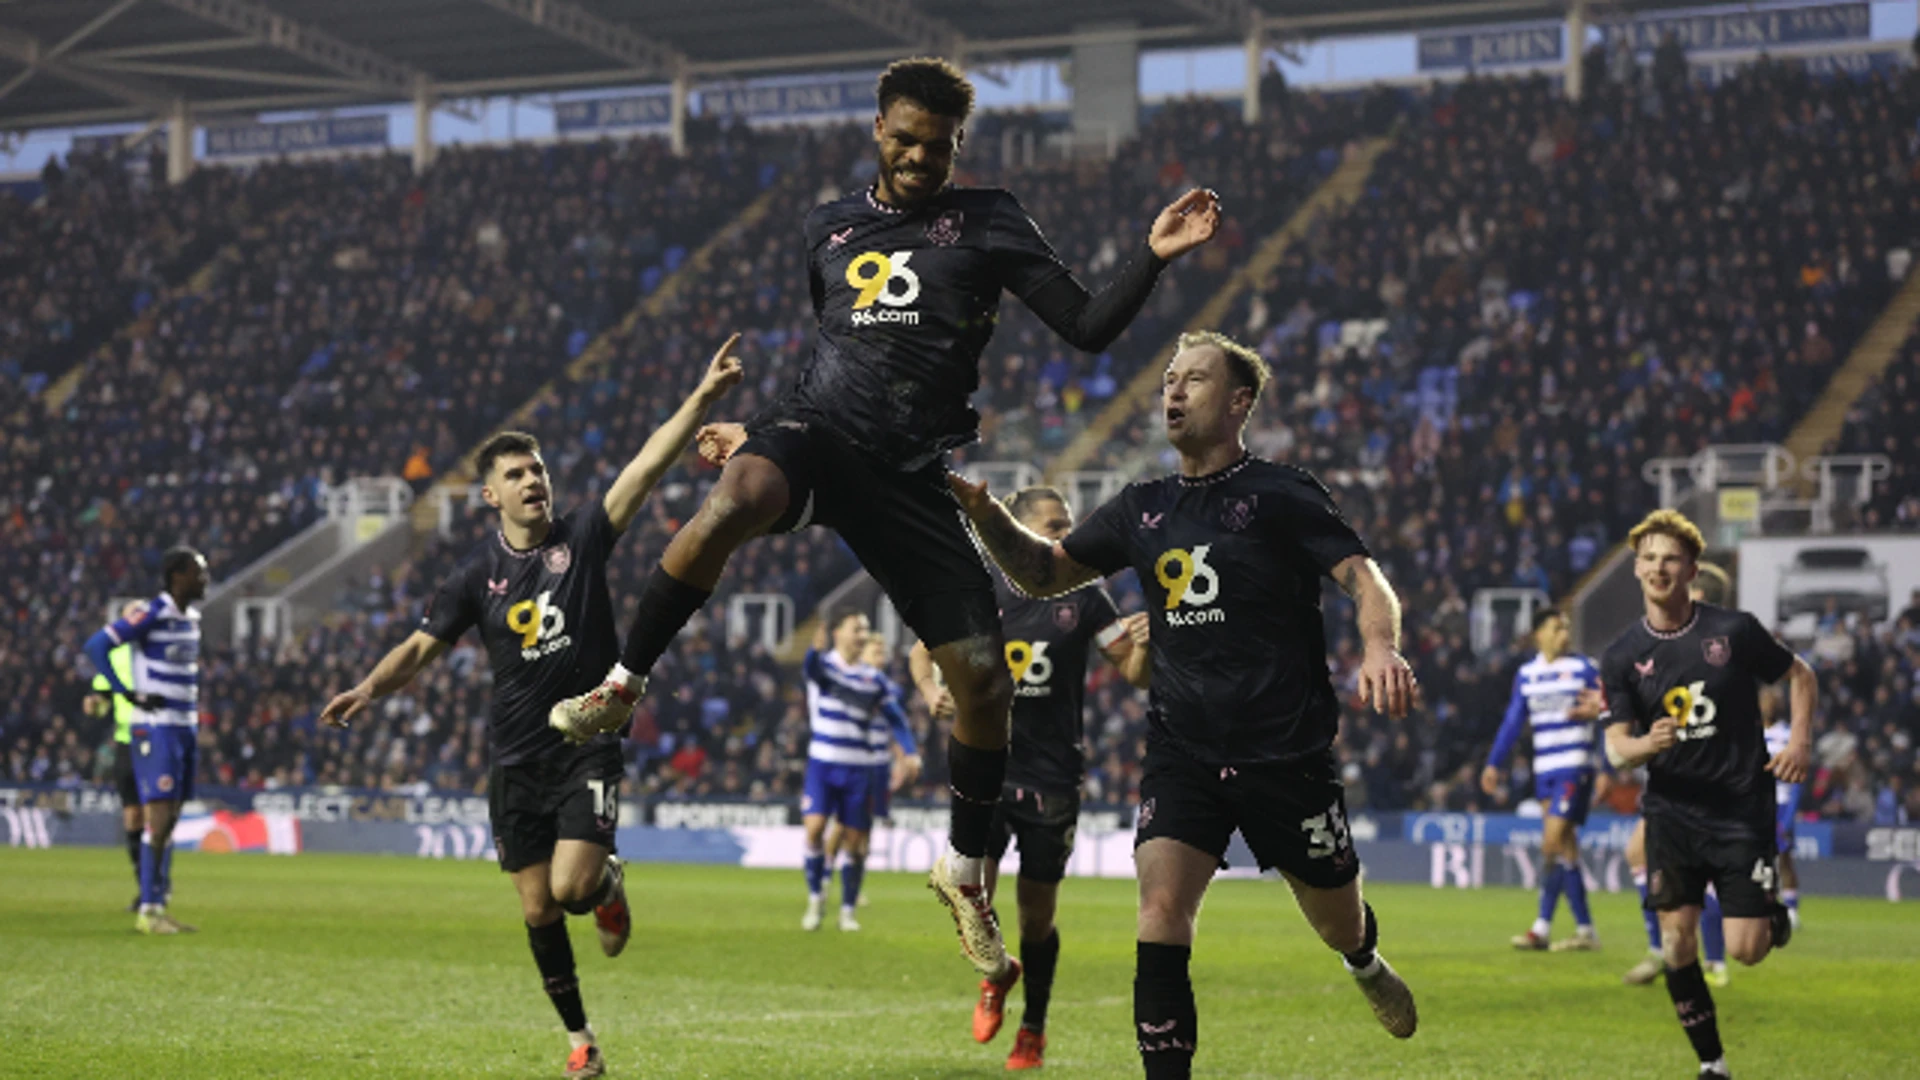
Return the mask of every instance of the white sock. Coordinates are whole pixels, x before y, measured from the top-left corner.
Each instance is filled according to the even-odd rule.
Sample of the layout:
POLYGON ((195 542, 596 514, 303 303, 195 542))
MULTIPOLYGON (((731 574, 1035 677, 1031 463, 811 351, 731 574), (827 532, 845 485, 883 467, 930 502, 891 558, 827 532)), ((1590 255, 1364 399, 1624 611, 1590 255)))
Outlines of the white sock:
POLYGON ((1551 924, 1546 920, 1542 919, 1536 919, 1533 924, 1531 930, 1534 936, 1545 939, 1549 936, 1551 924))
POLYGON ((1350 974, 1358 978, 1370 978, 1380 971, 1383 963, 1377 951, 1373 958, 1365 968, 1355 968, 1343 958, 1342 962, 1350 974))
POLYGON ((570 1031, 568 1035, 570 1046, 576 1049, 584 1045, 593 1045, 597 1040, 590 1026, 576 1032, 570 1031))
POLYGON ((1589 923, 1587 924, 1581 924, 1576 927, 1577 934, 1583 937, 1591 938, 1598 937, 1593 924, 1589 923))
POLYGON ((978 886, 984 884, 985 858, 966 856, 949 847, 947 859, 953 879, 959 884, 978 886))
POLYGON ((1710 1062, 1702 1063, 1700 1067, 1700 1076, 1720 1076, 1725 1077, 1730 1076, 1730 1071, 1723 1057, 1710 1062))
POLYGON ((616 663, 604 681, 618 684, 623 688, 633 692, 644 682, 644 675, 637 675, 625 668, 623 664, 616 663))

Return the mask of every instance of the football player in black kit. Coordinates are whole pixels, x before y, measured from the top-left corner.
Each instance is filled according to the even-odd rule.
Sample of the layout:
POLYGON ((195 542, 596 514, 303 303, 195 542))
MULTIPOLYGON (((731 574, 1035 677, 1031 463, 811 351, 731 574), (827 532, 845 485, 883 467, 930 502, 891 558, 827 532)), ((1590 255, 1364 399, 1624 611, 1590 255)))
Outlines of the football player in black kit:
MULTIPOLYGON (((1131 685, 1146 688, 1148 679, 1147 617, 1143 612, 1123 619, 1106 591, 1095 586, 1052 601, 1025 597, 996 576, 995 589, 1006 639, 1005 654, 1015 689, 1012 735, 1006 778, 988 849, 987 889, 990 900, 997 889, 1000 858, 1015 839, 1021 856, 1017 890, 1021 957, 1001 983, 983 978, 973 1020, 974 1039, 989 1043, 1002 1025, 1006 995, 1024 971, 1027 982, 1022 1022, 1007 1064, 1011 1071, 1043 1065, 1047 1012, 1061 945, 1055 921, 1059 889, 1072 853, 1085 768, 1083 715, 1089 650, 1097 647, 1131 685)), ((1029 530, 1055 541, 1070 533, 1074 519, 1065 497, 1055 488, 1035 485, 1008 496, 1007 510, 1029 530)), ((917 643, 909 656, 914 680, 934 716, 951 718, 953 697, 941 686, 929 652, 917 643)))
POLYGON ((695 516, 677 533, 643 591, 622 655, 600 687, 555 706, 552 723, 577 738, 624 723, 656 659, 711 594, 732 552, 755 536, 821 525, 836 529, 940 665, 958 707, 947 752, 953 793, 949 850, 936 860, 929 884, 953 916, 965 956, 988 979, 1004 979, 1010 966, 984 882, 988 842, 1005 774, 1013 692, 991 582, 943 481, 945 452, 978 439, 978 415, 967 402, 979 381, 979 359, 995 328, 1001 293, 1013 292, 1065 341, 1088 352, 1106 348, 1137 314, 1167 263, 1213 237, 1221 214, 1212 192, 1193 190, 1161 212, 1110 282, 1095 295, 1078 284, 1010 192, 948 186, 974 96, 970 83, 945 60, 913 59, 891 64, 877 84, 878 178, 873 185, 811 211, 805 223, 810 285, 818 327, 814 348, 795 385, 746 426, 748 436, 695 516))
POLYGON ((1700 1061, 1699 1076, 1728 1077, 1713 1000, 1700 966, 1696 936, 1706 887, 1712 883, 1722 908, 1728 954, 1744 965, 1757 964, 1774 948, 1787 945, 1791 932, 1787 911, 1777 898, 1774 782, 1803 782, 1811 753, 1811 720, 1818 693, 1817 675, 1749 614, 1695 601, 1689 591, 1706 544, 1697 526, 1676 511, 1660 509, 1647 517, 1628 534, 1646 615, 1608 648, 1600 666, 1607 700, 1607 754, 1617 767, 1648 766, 1648 785, 1642 800, 1649 885, 1646 907, 1658 913, 1669 995, 1700 1061), (1769 760, 1757 687, 1790 677, 1791 734, 1786 748, 1769 760))
POLYGON ((343 728, 375 699, 395 693, 471 628, 477 628, 493 669, 494 687, 488 730, 493 762, 488 784, 491 824, 501 868, 512 875, 543 984, 570 1035, 569 1077, 602 1076, 604 1063, 582 1005, 565 915, 594 913, 602 949, 610 958, 623 950, 632 928, 620 862, 614 854, 622 763, 618 739, 609 732, 575 745, 548 724, 553 703, 595 685, 617 651, 618 641, 605 570, 611 548, 632 522, 652 489, 678 458, 714 403, 743 376, 733 336, 716 354, 696 389, 620 473, 603 497, 555 518, 546 466, 533 436, 515 432, 498 433, 476 453, 475 467, 486 502, 499 511, 500 530, 475 549, 437 589, 419 629, 384 657, 362 683, 332 699, 321 715, 328 724, 343 728))
POLYGON ((1330 576, 1354 600, 1365 651, 1358 682, 1362 701, 1395 718, 1405 716, 1417 693, 1411 670, 1399 653, 1400 609, 1395 594, 1324 486, 1308 472, 1251 457, 1241 435, 1269 373, 1258 354, 1217 333, 1185 333, 1164 377, 1163 414, 1180 473, 1130 486, 1059 541, 1027 530, 983 489, 955 475, 949 481, 988 550, 1014 586, 1033 596, 1057 596, 1129 567, 1139 573, 1154 620, 1151 632, 1151 701, 1135 852, 1140 898, 1135 989, 1135 1034, 1149 1080, 1190 1076, 1198 1033, 1189 962, 1200 903, 1234 832, 1239 829, 1262 868, 1280 870, 1321 940, 1340 953, 1383 1027, 1401 1039, 1413 1035, 1418 1020, 1411 990, 1376 951, 1379 926, 1363 899, 1333 751, 1340 708, 1327 671, 1320 580, 1330 576))

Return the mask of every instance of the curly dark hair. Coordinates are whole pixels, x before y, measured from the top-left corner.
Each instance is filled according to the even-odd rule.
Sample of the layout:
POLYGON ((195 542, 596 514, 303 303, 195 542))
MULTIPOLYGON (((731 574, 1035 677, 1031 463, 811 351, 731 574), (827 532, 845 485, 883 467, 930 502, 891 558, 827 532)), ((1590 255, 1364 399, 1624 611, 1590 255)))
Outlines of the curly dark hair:
POLYGON ((928 57, 915 57, 892 62, 881 75, 876 86, 878 109, 883 115, 896 100, 909 101, 936 115, 964 121, 969 117, 974 104, 974 89, 963 73, 947 59, 928 57))

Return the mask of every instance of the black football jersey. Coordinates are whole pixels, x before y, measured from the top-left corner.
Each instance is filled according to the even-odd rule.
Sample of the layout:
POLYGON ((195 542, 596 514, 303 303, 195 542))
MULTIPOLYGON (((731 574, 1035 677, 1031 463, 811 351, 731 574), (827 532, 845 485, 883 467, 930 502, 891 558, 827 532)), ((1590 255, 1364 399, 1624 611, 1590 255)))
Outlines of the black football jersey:
POLYGON ((1649 814, 1671 813, 1706 826, 1730 827, 1761 839, 1773 836, 1774 786, 1764 767, 1768 760, 1758 696, 1758 685, 1777 681, 1789 672, 1795 655, 1748 613, 1696 602, 1692 621, 1675 632, 1654 631, 1643 618, 1619 637, 1604 654, 1601 671, 1609 712, 1603 723, 1628 722, 1635 735, 1645 734, 1656 720, 1669 717, 1679 722, 1678 743, 1650 760, 1643 809, 1649 814))
POLYGON ((1339 562, 1369 551, 1317 478, 1302 470, 1249 457, 1218 473, 1198 478, 1175 476, 1129 486, 1062 541, 1071 558, 1106 575, 1131 566, 1139 575, 1152 616, 1150 738, 1205 764, 1230 764, 1288 760, 1324 752, 1338 731, 1338 706, 1327 668, 1320 582, 1339 562))
POLYGON ((1083 710, 1090 648, 1108 646, 1123 632, 1116 607, 1104 589, 1092 586, 1051 600, 1023 597, 996 576, 996 590, 1006 642, 1006 657, 1015 686, 1011 749, 1006 775, 1008 783, 1044 792, 1077 793, 1084 777, 1085 765, 1083 710))
POLYGON ((593 689, 619 659, 619 645, 606 574, 607 559, 617 535, 602 503, 596 499, 554 522, 544 543, 528 552, 512 549, 501 532, 478 545, 439 587, 427 607, 420 629, 443 642, 456 642, 467 629, 477 627, 490 660, 494 683, 488 741, 497 764, 516 764, 565 746, 562 736, 548 725, 548 711, 558 701, 593 689))
POLYGON ((922 206, 902 211, 879 202, 869 188, 815 208, 805 222, 810 286, 818 327, 813 353, 788 399, 775 405, 804 413, 904 471, 917 469, 942 451, 977 439, 978 416, 967 401, 979 384, 978 361, 996 326, 1002 290, 1024 299, 1068 271, 1015 198, 1001 189, 949 187, 922 206))

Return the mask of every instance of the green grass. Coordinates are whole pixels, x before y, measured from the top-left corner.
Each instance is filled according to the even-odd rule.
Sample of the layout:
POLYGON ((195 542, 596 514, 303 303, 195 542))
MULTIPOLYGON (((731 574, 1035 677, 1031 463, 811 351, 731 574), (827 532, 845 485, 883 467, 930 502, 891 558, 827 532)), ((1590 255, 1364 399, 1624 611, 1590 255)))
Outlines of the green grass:
MULTIPOLYGON (((171 939, 137 937, 120 909, 132 892, 124 855, 107 849, 0 850, 0 1077, 558 1076, 566 1043, 531 964, 509 882, 490 865, 384 857, 179 855, 175 912, 202 933, 171 939)), ((1532 898, 1513 889, 1470 893, 1381 884, 1368 890, 1383 924, 1383 947, 1420 995, 1421 1032, 1403 1044, 1380 1031, 1336 959, 1312 938, 1281 886, 1241 879, 1216 884, 1204 914, 1194 964, 1201 1019, 1199 1075, 1214 1077, 1682 1077, 1694 1074, 1691 1054, 1661 987, 1623 988, 1617 975, 1640 956, 1639 920, 1628 897, 1599 896, 1597 918, 1608 949, 1598 954, 1513 954, 1505 940, 1532 916, 1532 898)), ((573 923, 588 1009, 616 1077, 986 1077, 1000 1075, 1012 1030, 984 1048, 967 1036, 975 979, 959 956, 947 918, 914 877, 875 873, 861 935, 799 932, 800 873, 637 864, 628 874, 638 929, 625 956, 601 958, 589 923, 573 923)), ((1730 1060, 1742 1077, 1890 1077, 1920 1073, 1920 917, 1886 902, 1810 898, 1806 929, 1788 950, 1716 994, 1730 1060)), ((1131 1039, 1132 883, 1070 880, 1062 891, 1063 956, 1054 1000, 1047 1074, 1110 1078, 1139 1075, 1131 1039)))

